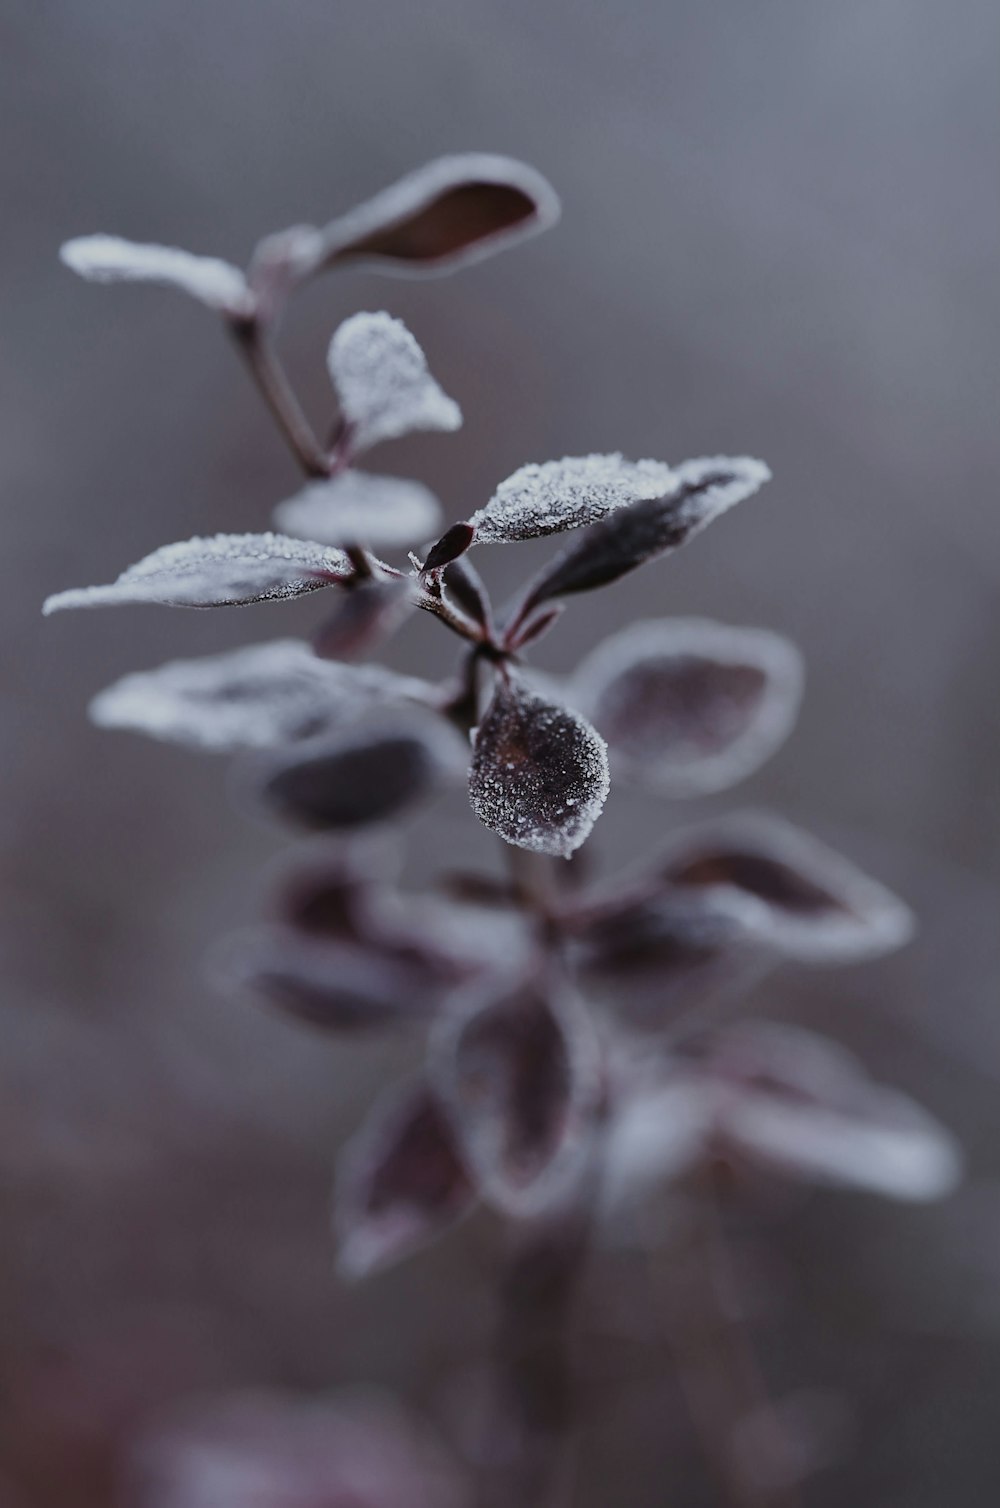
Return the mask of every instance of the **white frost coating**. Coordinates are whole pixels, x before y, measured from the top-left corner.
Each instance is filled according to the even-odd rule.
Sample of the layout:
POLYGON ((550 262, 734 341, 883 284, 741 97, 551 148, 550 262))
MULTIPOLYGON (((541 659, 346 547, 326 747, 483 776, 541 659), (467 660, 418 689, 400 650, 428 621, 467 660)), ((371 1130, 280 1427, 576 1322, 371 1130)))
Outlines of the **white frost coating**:
POLYGON ((568 858, 587 838, 603 808, 610 786, 606 741, 585 720, 567 708, 540 698, 522 685, 500 682, 475 734, 469 780, 470 801, 479 819, 513 846, 568 858))
POLYGON ((526 164, 499 154, 467 153, 443 156, 410 173, 369 200, 327 225, 321 233, 326 260, 334 260, 382 229, 399 226, 419 215, 448 193, 474 182, 515 188, 534 202, 534 212, 516 223, 476 237, 457 249, 408 261, 371 254, 359 259, 363 265, 398 276, 413 277, 431 276, 486 258, 500 248, 543 231, 558 222, 561 204, 547 179, 526 164))
POLYGON ((717 471, 729 474, 729 479, 714 485, 707 491, 697 495, 697 523, 694 532, 699 532, 732 507, 754 495, 762 486, 772 479, 772 472, 766 463, 752 457, 717 456, 690 459, 675 467, 675 480, 681 484, 698 484, 717 471))
POLYGON ((463 419, 458 405, 444 393, 429 371, 424 353, 405 325, 384 312, 359 313, 346 320, 336 331, 329 347, 328 366, 344 418, 354 427, 353 444, 357 451, 416 430, 456 431, 463 419))
POLYGON ((783 869, 800 889, 811 888, 815 893, 809 905, 784 904, 779 896, 723 880, 697 887, 700 893, 733 900, 749 893, 759 901, 755 927, 763 942, 785 955, 807 963, 829 964, 874 958, 904 945, 914 933, 914 918, 908 907, 890 891, 817 839, 779 817, 765 812, 740 812, 676 832, 658 858, 657 869, 673 883, 691 884, 681 874, 689 865, 721 855, 738 855, 783 869))
POLYGON ((616 772, 669 797, 686 798, 727 788, 754 772, 781 746, 793 728, 801 702, 804 678, 802 656, 790 641, 767 630, 731 627, 702 618, 640 621, 603 642, 579 667, 574 675, 571 699, 607 738, 616 772))
POLYGON ((649 460, 630 462, 619 453, 588 455, 523 466, 501 483, 488 503, 474 514, 470 521, 477 529, 477 540, 484 543, 512 542, 561 532, 594 523, 621 507, 668 492, 676 485, 676 474, 665 463, 649 460))
POLYGON ((294 598, 350 576, 353 570, 347 556, 333 548, 272 533, 233 535, 223 534, 166 545, 126 570, 113 584, 64 591, 46 599, 42 611, 46 614, 66 609, 142 603, 194 607, 233 605, 294 598))
POLYGON ((424 696, 426 684, 377 666, 356 666, 318 659, 306 642, 294 639, 273 641, 199 659, 174 661, 150 671, 130 674, 99 694, 90 704, 91 721, 104 728, 126 729, 210 753, 269 747, 328 732, 358 720, 376 704, 424 696))
POLYGON ((136 281, 151 282, 178 288, 210 307, 229 314, 247 314, 252 312, 252 299, 243 273, 236 267, 218 258, 196 255, 180 249, 151 244, 139 244, 115 236, 98 234, 71 239, 61 247, 60 256, 65 265, 82 277, 96 282, 136 281))
POLYGON ((363 543, 385 547, 405 546, 432 538, 439 532, 443 513, 435 495, 420 482, 350 470, 330 480, 314 482, 275 508, 274 523, 286 534, 327 544, 363 543))

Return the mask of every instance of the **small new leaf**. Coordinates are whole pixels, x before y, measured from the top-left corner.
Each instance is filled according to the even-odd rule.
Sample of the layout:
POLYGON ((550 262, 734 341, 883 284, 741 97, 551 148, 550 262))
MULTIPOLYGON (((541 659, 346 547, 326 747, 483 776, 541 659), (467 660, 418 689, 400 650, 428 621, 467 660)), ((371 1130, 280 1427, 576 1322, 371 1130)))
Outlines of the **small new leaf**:
POLYGON ((351 427, 353 448, 356 452, 415 430, 456 430, 462 423, 461 411, 430 374, 423 351, 403 323, 384 312, 356 314, 344 322, 334 334, 328 353, 329 372, 339 399, 342 416, 351 427))
POLYGON ((469 781, 470 800, 479 819, 513 846, 566 858, 585 841, 602 809, 610 787, 605 740, 580 716, 533 693, 515 680, 501 677, 476 735, 469 781))

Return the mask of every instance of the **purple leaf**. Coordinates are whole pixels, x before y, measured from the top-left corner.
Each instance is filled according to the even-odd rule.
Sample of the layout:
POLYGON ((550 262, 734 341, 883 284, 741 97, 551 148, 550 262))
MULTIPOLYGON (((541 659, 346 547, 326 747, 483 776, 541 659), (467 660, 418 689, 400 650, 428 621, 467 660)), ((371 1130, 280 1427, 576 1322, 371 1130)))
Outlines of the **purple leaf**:
POLYGON ((60 256, 65 265, 82 277, 96 282, 145 281, 178 288, 210 307, 232 317, 247 317, 253 313, 253 300, 242 271, 218 258, 194 255, 179 249, 157 245, 135 243, 115 236, 96 234, 70 240, 61 247, 60 256))
POLYGON ((65 609, 142 603, 201 608, 289 599, 352 578, 354 569, 347 556, 338 550, 269 533, 196 538, 163 547, 122 573, 114 584, 65 591, 48 598, 42 607, 45 614, 65 609))
POLYGON ((441 1016, 431 1048, 432 1073, 455 1124, 470 1167, 475 1171, 483 1196, 500 1207, 523 1214, 539 1208, 578 1169, 598 1091, 599 1072, 596 1041, 588 1017, 573 996, 548 989, 545 981, 523 981, 500 994, 476 998, 464 1011, 441 1016))
POLYGON ((376 666, 350 667, 323 662, 302 640, 277 640, 195 660, 172 661, 152 671, 130 674, 99 694, 90 705, 91 719, 101 727, 131 730, 205 751, 223 752, 288 743, 349 725, 377 705, 406 698, 419 699, 431 689, 424 683, 376 666))
POLYGON ((442 722, 416 717, 395 717, 267 758, 247 770, 246 784, 258 792, 264 805, 294 824, 320 830, 351 829, 396 817, 437 790, 448 776, 458 772, 458 740, 442 722))
POLYGON ((396 438, 415 430, 457 430, 463 419, 458 405, 444 393, 429 371, 424 353, 403 322, 384 313, 357 313, 344 322, 333 335, 328 354, 328 367, 338 398, 342 417, 351 428, 351 447, 356 452, 385 440, 396 438))
POLYGON ((474 1193, 449 1120, 434 1094, 424 1085, 402 1091, 395 1089, 381 1098, 341 1153, 336 1184, 335 1219, 341 1271, 358 1278, 399 1260, 443 1234, 474 1207, 474 1193))
POLYGON ((541 608, 519 626, 509 642, 510 651, 517 652, 529 646, 545 636, 564 612, 564 603, 555 603, 541 608))
POLYGON ((429 551, 423 566, 423 574, 439 570, 453 562, 470 548, 475 538, 475 529, 470 523, 462 521, 451 526, 429 551))
POLYGON ((500 677, 486 712, 476 732, 469 782, 470 799, 477 815, 484 824, 514 846, 566 858, 585 841, 603 807, 609 787, 606 746, 602 738, 578 714, 534 694, 518 682, 500 677))
POLYGON ((679 833, 672 839, 658 867, 662 880, 670 885, 723 900, 741 898, 757 906, 756 930, 762 942, 780 953, 807 962, 849 962, 878 956, 904 944, 913 932, 912 914, 898 898, 827 847, 787 822, 762 813, 743 813, 679 833))
POLYGON ((443 573, 443 580, 448 594, 471 619, 475 623, 490 632, 492 628, 492 607, 486 587, 472 563, 466 559, 456 559, 447 565, 443 573))
POLYGON ((329 545, 367 544, 387 548, 411 545, 432 536, 439 525, 441 510, 435 494, 418 482, 350 470, 328 480, 313 482, 274 509, 274 522, 285 534, 329 545))
POLYGON ((395 633, 414 609, 408 581, 373 579, 357 582, 346 593, 314 637, 313 646, 316 655, 326 660, 353 660, 369 654, 395 633))
POLYGON ((579 668, 574 679, 575 700, 607 740, 615 767, 634 780, 671 797, 687 797, 726 788, 756 770, 784 742, 793 725, 801 699, 803 675, 801 656, 790 642, 769 631, 733 628, 701 619, 666 619, 636 624, 604 642, 579 668))
POLYGON ((771 475, 766 465, 750 458, 718 458, 685 462, 675 470, 673 485, 662 495, 635 502, 593 525, 584 536, 543 569, 529 588, 518 615, 521 620, 540 602, 610 584, 643 564, 681 546, 735 504, 753 495, 771 475))
POLYGON ((558 461, 525 465, 500 484, 491 500, 471 517, 480 543, 502 543, 520 541, 573 529, 593 523, 616 510, 641 500, 662 496, 676 481, 668 465, 654 461, 629 462, 619 453, 564 458, 558 461))
POLYGON ((327 226, 322 234, 322 248, 315 258, 316 270, 354 262, 371 262, 375 270, 413 275, 441 272, 478 259, 552 225, 558 219, 559 203, 549 184, 536 171, 510 158, 488 154, 471 153, 442 157, 413 172, 361 206, 327 226))

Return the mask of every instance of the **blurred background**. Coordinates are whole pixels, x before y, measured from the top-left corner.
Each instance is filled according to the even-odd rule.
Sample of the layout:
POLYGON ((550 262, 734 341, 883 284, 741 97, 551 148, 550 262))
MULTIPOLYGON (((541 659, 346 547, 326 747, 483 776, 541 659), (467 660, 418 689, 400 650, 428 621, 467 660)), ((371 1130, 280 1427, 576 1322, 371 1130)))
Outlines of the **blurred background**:
MULTIPOLYGON (((777 0, 423 0, 4 0, 1 13, 0 469, 7 520, 3 670, 0 1358, 0 1504, 110 1506, 126 1442, 164 1403, 246 1383, 317 1391, 348 1380, 391 1385, 446 1422, 455 1379, 475 1358, 490 1324, 490 1238, 478 1225, 356 1291, 333 1277, 327 1196, 335 1147, 404 1053, 322 1038, 213 991, 205 967, 217 937, 253 918, 281 835, 232 811, 224 763, 88 727, 88 698, 127 670, 315 627, 322 610, 306 602, 211 615, 135 609, 41 621, 41 598, 62 587, 106 580, 159 544, 203 532, 258 529, 299 480, 226 341, 204 309, 164 290, 87 288, 56 261, 61 240, 98 229, 244 260, 262 232, 334 215, 438 153, 481 148, 525 158, 552 179, 565 205, 556 231, 446 280, 402 283, 361 273, 313 285, 292 311, 284 350, 313 414, 328 402, 322 355, 334 323, 360 307, 404 317, 467 418, 458 436, 418 436, 378 455, 378 468, 421 477, 462 517, 521 462, 595 450, 664 458, 747 450, 772 464, 774 484, 685 553, 572 610, 538 653, 546 668, 566 670, 607 631, 639 615, 695 614, 787 632, 804 649, 810 678, 799 731, 768 768, 725 802, 774 805, 844 848, 904 895, 921 916, 921 938, 898 959, 838 974, 782 976, 758 1008, 828 1029, 955 1129, 969 1152, 969 1180, 953 1199, 922 1210, 827 1193, 781 1201, 746 1239, 768 1253, 756 1328, 777 1387, 819 1389, 839 1420, 829 1467, 806 1487, 806 1502, 976 1508, 1000 1494, 1000 1027, 998 1023, 1000 532, 997 516, 1000 9, 990 0, 842 0, 837 6, 777 0)), ((613 1254, 589 1279, 588 1437, 580 1505, 716 1502, 702 1476, 664 1359, 623 1337, 622 1270, 613 1254)), ((615 792, 594 841, 608 867, 637 855, 678 812, 615 792)), ((493 857, 458 798, 417 828, 425 863, 493 857)), ((423 622, 390 649, 394 665, 449 664, 447 638, 423 622)), ((510 589, 544 546, 483 553, 491 586, 510 589)))

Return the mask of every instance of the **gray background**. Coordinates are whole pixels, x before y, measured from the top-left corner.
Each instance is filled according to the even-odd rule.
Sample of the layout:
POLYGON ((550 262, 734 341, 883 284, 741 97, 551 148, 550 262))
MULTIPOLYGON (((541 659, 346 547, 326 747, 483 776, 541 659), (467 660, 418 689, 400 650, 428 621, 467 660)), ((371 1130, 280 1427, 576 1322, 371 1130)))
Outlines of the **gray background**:
MULTIPOLYGON (((745 449, 771 462, 775 483, 681 557, 574 609, 538 657, 559 670, 628 617, 691 612, 791 633, 809 661, 808 697, 797 736, 746 792, 835 837, 896 885, 922 911, 923 939, 899 961, 835 977, 791 981, 762 1005, 829 1022, 888 1076, 921 1094, 971 1145, 974 1180, 940 1210, 901 1212, 834 1197, 782 1208, 766 1238, 792 1275, 770 1334, 777 1377, 834 1388, 856 1409, 838 1462, 810 1488, 809 1503, 984 1504, 996 1501, 1000 1220, 996 1176, 998 751, 997 298, 1000 11, 992 0, 647 0, 366 0, 5 1, 1 10, 0 475, 7 522, 3 611, 3 1095, 0 1116, 5 1238, 0 1265, 0 1359, 8 1402, 2 1449, 12 1502, 108 1504, 113 1461, 134 1422, 162 1398, 228 1379, 316 1387, 344 1377, 394 1381, 438 1407, 449 1368, 472 1355, 488 1321, 488 1234, 474 1234, 348 1295, 330 1282, 325 1195, 332 1147, 403 1051, 332 1045, 215 994, 202 968, 215 937, 252 916, 278 835, 231 812, 222 765, 87 727, 86 700, 125 670, 314 626, 312 603, 201 615, 135 610, 41 622, 46 592, 108 578, 158 544, 198 532, 260 528, 297 477, 210 315, 166 291, 89 289, 58 266, 59 241, 97 228, 243 259, 263 231, 336 213, 436 153, 474 148, 505 151, 538 165, 564 197, 556 232, 448 280, 405 284, 359 275, 311 288, 290 320, 285 349, 313 412, 324 413, 323 347, 335 322, 357 307, 403 315, 467 415, 459 435, 413 438, 378 456, 385 468, 422 476, 461 517, 522 461, 611 448, 664 458, 745 449)), ((596 1355, 588 1502, 702 1501, 673 1397, 613 1355, 596 1355)), ((608 862, 632 856, 674 813, 614 795, 597 837, 608 862)), ((491 854, 457 801, 419 830, 437 858, 491 854)), ((392 654, 404 666, 452 649, 423 622, 392 654)), ((490 582, 512 588, 533 549, 487 558, 490 582)), ((614 1265, 594 1285, 595 1314, 615 1286, 614 1265)))

